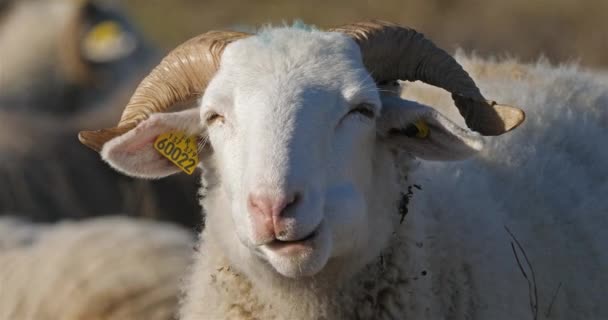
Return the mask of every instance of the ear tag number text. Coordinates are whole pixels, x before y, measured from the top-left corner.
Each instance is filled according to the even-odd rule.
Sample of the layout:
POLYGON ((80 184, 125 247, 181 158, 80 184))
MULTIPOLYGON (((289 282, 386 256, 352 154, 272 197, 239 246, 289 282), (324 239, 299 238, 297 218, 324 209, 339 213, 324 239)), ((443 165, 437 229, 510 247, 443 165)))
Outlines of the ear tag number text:
POLYGON ((158 136, 154 143, 154 147, 161 155, 165 157, 183 171, 190 175, 193 173, 198 162, 197 141, 196 137, 186 135, 184 132, 174 131, 162 134, 158 136))

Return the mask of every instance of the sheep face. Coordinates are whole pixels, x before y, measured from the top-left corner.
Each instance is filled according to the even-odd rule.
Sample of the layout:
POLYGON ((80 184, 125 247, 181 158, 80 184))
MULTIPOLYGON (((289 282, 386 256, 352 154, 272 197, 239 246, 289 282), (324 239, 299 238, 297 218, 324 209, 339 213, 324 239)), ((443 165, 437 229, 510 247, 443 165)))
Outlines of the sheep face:
POLYGON ((261 269, 290 278, 311 276, 331 267, 339 272, 357 269, 379 254, 391 234, 399 189, 394 182, 394 150, 403 150, 414 156, 435 159, 463 158, 480 148, 477 135, 456 126, 428 107, 382 94, 365 68, 357 44, 342 34, 286 28, 266 30, 256 36, 234 42, 227 47, 222 57, 220 69, 206 90, 199 109, 170 114, 155 114, 132 130, 106 143, 102 150, 102 157, 118 170, 134 176, 157 178, 176 172, 176 168, 153 150, 151 141, 162 132, 178 129, 202 136, 206 142, 200 164, 209 192, 203 203, 207 212, 206 235, 218 243, 234 266, 251 275, 261 269), (415 123, 422 120, 431 131, 430 135, 416 137, 415 123))
POLYGON ((352 234, 365 234, 365 199, 363 194, 370 182, 373 145, 376 129, 375 118, 380 112, 380 100, 375 84, 363 66, 358 47, 354 42, 338 34, 285 30, 281 32, 268 32, 233 44, 225 51, 219 73, 210 84, 201 104, 201 118, 208 125, 209 140, 215 151, 216 167, 219 177, 219 190, 231 206, 233 228, 241 244, 256 256, 268 261, 279 273, 291 277, 314 274, 322 268, 331 256, 340 256, 351 250, 352 243, 349 239, 352 234), (244 76, 235 78, 236 73, 244 76))

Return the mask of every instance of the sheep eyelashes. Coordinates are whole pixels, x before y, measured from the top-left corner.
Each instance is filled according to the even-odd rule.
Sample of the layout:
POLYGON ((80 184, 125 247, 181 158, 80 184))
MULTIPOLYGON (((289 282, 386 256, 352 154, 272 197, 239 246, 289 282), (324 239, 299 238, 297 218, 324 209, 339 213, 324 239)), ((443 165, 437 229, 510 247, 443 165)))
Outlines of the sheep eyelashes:
POLYGON ((394 205, 400 201, 405 187, 393 177, 405 175, 401 168, 415 158, 439 160, 465 159, 481 150, 481 133, 496 135, 508 132, 517 121, 523 121, 523 111, 513 107, 496 108, 488 104, 474 82, 453 58, 412 29, 381 21, 369 21, 324 31, 311 28, 291 27, 263 28, 257 34, 211 31, 196 37, 175 48, 140 84, 115 128, 81 132, 82 143, 100 151, 103 160, 123 174, 155 180, 180 171, 154 148, 154 141, 167 131, 200 137, 210 146, 199 153, 204 199, 205 223, 181 311, 181 319, 372 319, 391 318, 385 314, 392 298, 399 302, 399 307, 391 307, 392 318, 404 319, 410 310, 401 303, 408 286, 399 287, 393 296, 382 294, 398 280, 390 277, 407 273, 409 249, 404 244, 407 234, 394 205), (430 107, 379 90, 376 82, 401 80, 423 80, 452 92, 467 93, 467 99, 454 99, 455 107, 466 115, 472 128, 462 128, 430 107), (199 107, 171 113, 173 106, 200 96, 199 107), (386 276, 373 262, 383 254, 386 276), (503 117, 514 121, 484 122, 503 117), (222 121, 206 121, 217 115, 222 121), (364 303, 367 296, 373 304, 364 303), (434 65, 420 61, 436 61, 434 65))

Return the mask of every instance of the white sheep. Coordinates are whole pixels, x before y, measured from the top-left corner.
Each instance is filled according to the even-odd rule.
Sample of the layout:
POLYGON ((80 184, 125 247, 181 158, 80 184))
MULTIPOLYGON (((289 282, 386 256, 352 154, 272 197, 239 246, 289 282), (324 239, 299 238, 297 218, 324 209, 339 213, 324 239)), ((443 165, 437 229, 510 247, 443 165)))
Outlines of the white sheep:
MULTIPOLYGON (((116 128, 80 133, 81 141, 100 152, 103 159, 120 172, 136 177, 159 178, 176 173, 179 169, 153 149, 158 135, 177 130, 198 137, 202 175, 206 227, 202 234, 181 312, 182 319, 471 319, 482 313, 485 306, 479 299, 471 273, 458 261, 452 263, 428 250, 421 250, 414 241, 427 225, 400 222, 407 207, 409 181, 408 172, 413 157, 438 160, 463 159, 481 150, 481 135, 458 126, 429 107, 396 97, 391 90, 376 87, 400 79, 421 80, 448 90, 469 128, 486 135, 498 135, 517 127, 525 117, 520 109, 486 101, 472 80, 452 58, 415 31, 389 23, 374 21, 345 26, 328 32, 299 27, 265 29, 255 35, 231 32, 209 32, 191 40, 171 52, 137 89, 116 128), (172 106, 202 95, 200 108, 167 114, 172 106), (438 270, 424 264, 432 258, 442 262, 438 270)), ((510 306, 526 310, 527 304, 510 306)))
POLYGON ((171 320, 177 311, 180 280, 191 260, 193 241, 192 235, 185 230, 171 225, 117 217, 98 218, 80 222, 64 222, 54 225, 31 224, 9 217, 1 217, 0 222, 0 320, 81 320, 122 319, 171 320))
MULTIPOLYGON (((407 222, 417 226, 418 235, 411 238, 423 244, 428 258, 419 264, 437 275, 446 274, 446 266, 461 270, 475 292, 469 303, 481 306, 474 311, 476 319, 608 319, 608 306, 602 302, 608 295, 608 256, 604 250, 608 240, 608 201, 606 197, 608 190, 608 88, 598 75, 572 65, 551 66, 548 62, 525 65, 512 60, 497 62, 458 54, 457 59, 480 85, 480 89, 499 99, 526 106, 527 122, 511 134, 485 141, 484 149, 477 157, 463 163, 421 162, 410 178, 425 189, 413 199, 407 222), (530 261, 529 266, 515 244, 521 264, 530 279, 534 268, 536 290, 530 290, 514 256, 510 243, 514 242, 505 227, 518 239, 530 261), (535 308, 530 309, 530 299, 535 308)), ((437 107, 447 114, 451 112, 450 96, 434 88, 416 83, 405 87, 404 97, 437 107)))

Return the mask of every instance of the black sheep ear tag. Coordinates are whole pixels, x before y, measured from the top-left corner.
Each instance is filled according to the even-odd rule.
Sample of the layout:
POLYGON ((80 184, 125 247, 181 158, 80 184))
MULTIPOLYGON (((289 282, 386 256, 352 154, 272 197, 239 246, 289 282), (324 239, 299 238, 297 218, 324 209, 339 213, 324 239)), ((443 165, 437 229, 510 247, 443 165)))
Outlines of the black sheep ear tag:
POLYGON ((403 135, 412 138, 426 139, 430 135, 430 130, 427 124, 424 120, 420 119, 415 122, 410 124, 402 129, 391 129, 389 133, 394 134, 403 135))
POLYGON ((194 171, 198 162, 198 153, 197 138, 194 136, 189 136, 183 132, 179 131, 174 131, 170 132, 164 133, 157 137, 154 143, 154 147, 159 153, 170 161, 180 169, 189 175, 191 175, 194 171))
POLYGON ((115 61, 128 56, 137 48, 137 42, 134 35, 124 29, 124 28, 118 21, 110 20, 106 20, 98 23, 91 27, 84 36, 81 45, 81 51, 83 56, 89 61, 95 63, 106 63, 115 61))

